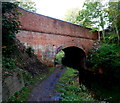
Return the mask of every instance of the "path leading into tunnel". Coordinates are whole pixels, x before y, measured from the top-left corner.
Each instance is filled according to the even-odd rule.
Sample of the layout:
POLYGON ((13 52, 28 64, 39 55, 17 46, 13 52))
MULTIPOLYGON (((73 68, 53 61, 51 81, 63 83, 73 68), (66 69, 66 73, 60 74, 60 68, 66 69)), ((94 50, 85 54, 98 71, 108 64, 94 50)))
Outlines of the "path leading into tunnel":
POLYGON ((38 86, 33 89, 28 100, 29 101, 40 101, 38 102, 43 101, 57 101, 52 98, 52 97, 54 94, 54 92, 53 91, 55 87, 57 82, 58 82, 58 80, 62 75, 65 71, 67 69, 63 68, 62 69, 56 68, 54 72, 40 83, 38 86))

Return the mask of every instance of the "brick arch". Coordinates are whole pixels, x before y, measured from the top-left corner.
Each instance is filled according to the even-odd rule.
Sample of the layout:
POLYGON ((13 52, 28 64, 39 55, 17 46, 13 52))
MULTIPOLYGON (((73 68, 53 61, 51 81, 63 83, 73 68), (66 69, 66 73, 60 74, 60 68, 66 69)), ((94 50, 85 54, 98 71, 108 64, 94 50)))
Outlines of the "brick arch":
POLYGON ((50 65, 54 63, 54 58, 59 51, 65 48, 73 46, 82 49, 87 56, 87 51, 92 48, 93 44, 95 43, 98 38, 98 33, 97 31, 93 32, 90 32, 92 29, 84 27, 74 24, 70 23, 60 20, 38 14, 27 11, 21 8, 18 8, 19 11, 24 14, 19 17, 19 21, 21 22, 21 28, 20 32, 16 35, 17 39, 22 43, 28 44, 30 46, 35 49, 36 54, 39 59, 40 60, 47 65, 50 64, 50 65), (93 35, 90 35, 91 34, 93 35))
POLYGON ((58 53, 62 50, 66 49, 70 47, 72 48, 73 47, 77 47, 77 48, 82 50, 84 52, 84 56, 85 57, 81 58, 81 62, 79 63, 83 64, 80 66, 85 69, 86 69, 86 56, 87 54, 84 48, 80 45, 73 43, 69 43, 71 44, 66 44, 58 47, 56 51, 56 54, 54 60, 55 60, 57 53, 58 53))
POLYGON ((70 44, 66 44, 59 46, 56 50, 56 54, 62 50, 63 49, 67 48, 68 47, 72 47, 72 46, 80 48, 82 50, 84 50, 82 51, 86 54, 84 55, 87 55, 87 53, 83 46, 75 43, 68 43, 70 44))

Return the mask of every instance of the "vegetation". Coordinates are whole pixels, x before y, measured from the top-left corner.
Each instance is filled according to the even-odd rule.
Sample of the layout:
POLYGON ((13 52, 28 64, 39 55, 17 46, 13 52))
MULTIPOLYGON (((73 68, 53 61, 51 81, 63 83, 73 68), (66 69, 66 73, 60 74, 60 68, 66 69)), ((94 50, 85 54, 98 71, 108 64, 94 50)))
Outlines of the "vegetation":
POLYGON ((40 76, 36 77, 33 77, 29 72, 25 71, 23 71, 23 77, 25 85, 26 86, 19 91, 15 92, 15 94, 13 96, 9 97, 8 103, 9 102, 26 102, 27 101, 29 96, 30 96, 31 91, 36 85, 37 87, 38 82, 39 83, 53 72, 55 68, 53 67, 49 68, 49 71, 50 69, 49 73, 44 73, 40 76))
MULTIPOLYGON (((120 37, 120 1, 116 2, 109 2, 105 5, 102 3, 95 0, 95 2, 91 2, 91 0, 86 0, 86 2, 85 2, 82 10, 79 10, 79 14, 76 17, 76 19, 71 17, 72 20, 77 20, 73 22, 73 23, 90 28, 91 28, 94 30, 92 31, 97 30, 100 35, 101 39, 95 43, 92 50, 89 50, 89 53, 87 59, 87 67, 91 68, 97 71, 97 70, 102 69, 100 81, 102 82, 98 85, 98 81, 95 85, 95 82, 93 82, 91 88, 93 92, 94 90, 95 98, 97 98, 99 100, 103 100, 111 102, 120 102, 119 92, 120 88, 119 89, 120 83, 118 82, 120 79, 120 37)), ((91 81, 87 81, 85 82, 89 82, 91 81)))
POLYGON ((94 47, 94 50, 91 50, 88 57, 88 64, 92 65, 90 66, 97 69, 100 67, 104 69, 103 70, 105 74, 105 75, 109 75, 110 77, 110 75, 118 79, 120 79, 119 72, 120 74, 120 50, 119 46, 120 48, 119 42, 120 44, 119 37, 120 33, 119 35, 118 33, 120 29, 120 25, 117 23, 119 22, 118 18, 120 17, 120 13, 118 6, 119 4, 120 6, 120 2, 116 2, 114 3, 110 3, 109 6, 106 11, 108 12, 109 24, 110 22, 111 30, 109 27, 108 30, 105 34, 104 36, 104 40, 100 42, 100 47, 98 48, 99 47, 94 47), (111 11, 111 9, 112 7, 113 8, 112 10, 114 11, 111 11), (96 61, 97 59, 97 63, 96 61), (116 25, 117 24, 119 25, 116 25))
MULTIPOLYGON (((85 81, 91 84, 91 86, 87 85, 87 83, 84 85, 79 85, 79 82, 78 71, 72 68, 67 67, 67 69, 66 71, 59 80, 57 85, 55 91, 59 93, 58 94, 57 96, 63 97, 61 98, 61 102, 72 101, 77 101, 82 102, 89 101, 93 102, 94 101, 101 101, 112 102, 116 102, 116 103, 120 101, 119 99, 120 97, 119 93, 120 93, 119 85, 117 85, 110 81, 106 78, 102 79, 102 81, 100 77, 100 81, 97 76, 96 82, 91 80, 91 78, 85 81), (103 80, 106 79, 107 79, 107 82, 103 80)), ((111 48, 105 45, 104 44, 104 48, 102 49, 106 50, 106 48, 109 48, 108 54, 104 54, 104 57, 105 55, 109 56, 109 54, 112 54, 110 50, 111 50, 115 50, 111 48)), ((111 78, 113 74, 118 77, 116 77, 117 79, 119 76, 119 72, 117 71, 115 72, 114 68, 112 73, 110 76, 111 78)), ((106 67, 107 76, 109 75, 110 71, 110 67, 106 67)), ((113 65, 113 63, 111 63, 117 59, 115 59, 113 57, 113 61, 109 63, 110 62, 106 62, 106 64, 113 65)), ((93 61, 94 60, 90 60, 88 63, 91 65, 93 61)), ((113 51, 113 54, 115 55, 117 54, 113 51)), ((98 57, 100 56, 96 56, 95 52, 94 54, 97 58, 98 57)), ((97 65, 96 60, 94 61, 96 64, 97 65)), ((60 58, 63 56, 60 56, 58 57, 60 58)), ((100 58, 103 59, 105 58, 103 57, 100 58)), ((100 52, 103 53, 107 53, 105 52, 100 52)), ((95 77, 93 77, 94 80, 95 80, 95 77)), ((60 54, 62 55, 62 53, 58 54, 60 55, 60 54)), ((95 67, 97 70, 97 66, 95 67)), ((88 78, 89 78, 89 74, 88 76, 87 74, 88 78)), ((103 54, 101 55, 102 57, 103 55, 103 54)), ((98 63, 99 65, 99 60, 98 63)), ((104 60, 100 60, 102 61, 104 60)), ((117 82, 118 84, 118 81, 117 82)))
POLYGON ((34 2, 30 0, 25 0, 23 3, 23 0, 14 0, 11 2, 18 2, 18 6, 24 9, 34 12, 36 12, 37 8, 36 10, 36 6, 35 2, 34 2))
POLYGON ((78 82, 79 80, 78 75, 75 73, 79 71, 75 70, 72 68, 67 67, 67 70, 66 71, 59 80, 59 81, 56 87, 56 91, 61 93, 58 95, 62 97, 62 98, 61 102, 70 101, 74 102, 77 101, 81 102, 86 101, 95 101, 91 96, 87 89, 84 85, 79 86, 79 82, 78 82))
MULTIPOLYGON (((119 17, 120 13, 119 8, 120 2, 109 2, 105 4, 102 3, 96 0, 93 2, 90 1, 92 0, 86 0, 83 6, 83 9, 81 10, 79 10, 79 14, 78 12, 75 17, 71 16, 73 11, 70 12, 72 13, 67 13, 70 15, 66 15, 66 18, 64 19, 70 21, 68 22, 76 23, 76 24, 90 28, 92 28, 94 30, 101 31, 102 33, 102 38, 105 39, 105 37, 107 34, 105 33, 105 29, 110 30, 111 30, 112 27, 112 31, 114 31, 113 35, 111 34, 113 36, 117 35, 118 37, 118 41, 120 41, 119 39, 120 39, 119 35, 120 30, 120 26, 119 21, 120 21, 119 17), (69 18, 69 19, 65 19, 67 18, 69 18)), ((74 9, 75 14, 78 10, 74 9)))
POLYGON ((3 56, 10 56, 14 53, 16 52, 15 49, 16 47, 14 39, 15 38, 15 34, 17 34, 20 29, 19 30, 20 24, 19 20, 18 22, 18 16, 20 15, 20 11, 19 13, 16 9, 18 6, 18 4, 17 3, 13 4, 9 2, 3 2, 2 5, 2 35, 3 33, 2 38, 2 52, 3 56))
POLYGON ((79 8, 74 8, 70 9, 66 12, 64 20, 72 23, 77 24, 76 20, 77 22, 77 17, 79 13, 79 8))
POLYGON ((15 4, 8 2, 3 2, 2 5, 2 35, 3 33, 2 38, 2 64, 4 65, 2 65, 4 69, 3 70, 3 76, 11 75, 12 73, 17 67, 15 64, 15 60, 12 57, 12 55, 16 54, 18 52, 17 45, 15 43, 15 36, 19 31, 20 23, 18 19, 18 17, 21 13, 16 10, 16 9, 18 6, 18 5, 16 2, 15 4))
POLYGON ((63 58, 65 54, 64 51, 61 50, 57 55, 56 53, 56 59, 55 60, 57 61, 54 61, 60 64, 62 64, 62 58, 63 58))
POLYGON ((111 32, 109 33, 110 37, 114 38, 113 41, 114 39, 115 41, 115 37, 118 45, 120 44, 120 1, 116 2, 110 2, 109 5, 108 9, 105 11, 108 13, 108 17, 109 19, 110 25, 112 28, 111 32))
POLYGON ((107 75, 112 76, 118 78, 120 78, 119 73, 120 75, 120 50, 119 46, 118 46, 114 44, 110 44, 112 45, 108 44, 104 43, 106 44, 104 44, 102 43, 101 47, 96 50, 97 49, 95 49, 91 51, 90 52, 89 57, 88 55, 88 60, 87 62, 89 67, 93 67, 94 69, 103 68, 103 70, 106 76, 107 75), (97 59, 97 63, 96 61, 97 59))
POLYGON ((75 21, 71 23, 75 23, 79 25, 94 29, 95 30, 102 30, 106 27, 103 27, 106 25, 107 21, 106 14, 103 9, 105 9, 101 3, 96 0, 95 2, 91 2, 88 0, 86 0, 83 6, 82 10, 74 10, 74 12, 78 12, 74 18, 70 15, 67 16, 66 18, 67 18, 69 17, 71 20, 68 21, 73 21, 73 20, 75 21), (69 16, 71 16, 71 18, 70 18, 69 16))
MULTIPOLYGON (((71 19, 71 22, 84 26, 89 27, 95 30, 101 30, 102 34, 102 38, 99 44, 93 47, 93 49, 89 51, 89 53, 87 61, 87 65, 95 69, 102 68, 104 73, 104 75, 112 77, 112 76, 116 78, 118 81, 120 78, 120 27, 120 10, 119 8, 120 2, 113 2, 115 3, 110 2, 107 6, 103 6, 100 2, 85 2, 83 10, 79 11, 78 16, 74 16, 73 18, 74 20, 71 19), (107 22, 107 26, 106 28, 106 24, 107 22)), ((24 64, 23 59, 24 61, 27 59, 24 59, 20 56, 19 58, 18 55, 20 52, 18 49, 18 45, 15 44, 15 35, 19 32, 20 22, 18 21, 18 17, 21 13, 16 10, 15 8, 17 8, 19 4, 17 3, 12 4, 12 3, 7 2, 3 2, 2 5, 2 22, 3 40, 2 44, 3 60, 3 77, 9 76, 10 75, 19 67, 23 68, 21 69, 25 69, 32 66, 31 65, 34 65, 32 63, 34 63, 36 66, 35 62, 33 62, 28 66, 29 63, 25 62, 24 64)), ((63 97, 62 101, 95 101, 90 95, 90 94, 85 86, 83 84, 80 88, 79 85, 76 81, 78 77, 76 76, 78 75, 73 73, 78 72, 73 69, 67 68, 67 70, 60 80, 59 81, 59 82, 64 85, 56 85, 58 86, 57 91, 63 93, 59 95, 63 97)), ((32 87, 31 85, 35 83, 37 82, 35 81, 41 80, 47 76, 48 75, 43 75, 40 77, 34 78, 32 74, 30 73, 36 74, 32 71, 33 72, 28 72, 25 70, 23 70, 23 79, 24 77, 26 87, 24 88, 20 91, 15 93, 15 95, 10 98, 9 99, 10 103, 12 101, 26 101, 28 97, 32 87)), ((28 55, 31 59, 34 56, 33 51, 31 47, 27 49, 22 50, 22 54, 24 52, 28 53, 24 56, 28 55)), ((61 51, 56 57, 58 63, 61 63, 61 59, 64 55, 64 51, 61 51)), ((95 93, 99 94, 99 91, 95 93)), ((111 97, 108 95, 107 93, 108 97, 111 97)), ((100 96, 102 93, 101 91, 100 96)), ((39 73, 38 70, 37 73, 39 73)))
POLYGON ((87 62, 88 66, 94 68, 94 69, 103 68, 105 75, 111 75, 117 78, 120 78, 119 74, 120 72, 120 22, 120 8, 119 10, 120 1, 118 2, 109 2, 105 5, 102 3, 97 1, 93 2, 89 1, 91 0, 86 0, 83 6, 83 9, 81 10, 79 10, 79 14, 76 17, 76 19, 74 18, 70 18, 73 20, 77 20, 74 22, 82 26, 88 27, 93 29, 94 30, 98 30, 101 36, 101 40, 98 44, 93 47, 95 49, 93 49, 89 51, 88 60, 87 62))
POLYGON ((105 101, 111 103, 119 103, 120 101, 120 91, 119 86, 110 87, 112 86, 108 84, 105 85, 107 85, 105 89, 105 86, 101 86, 100 82, 99 84, 94 82, 93 84, 92 82, 92 89, 91 89, 94 95, 94 98, 99 100, 100 101, 105 101))
MULTIPOLYGON (((2 81, 4 84, 4 80, 9 76, 13 76, 14 73, 20 71, 22 71, 22 76, 25 86, 22 90, 15 93, 14 96, 10 97, 9 100, 11 102, 16 101, 14 102, 18 102, 27 101, 29 95, 34 85, 32 84, 36 84, 37 81, 41 81, 42 80, 49 75, 49 73, 53 71, 55 69, 53 68, 47 68, 46 65, 42 64, 37 58, 34 54, 34 50, 30 47, 26 48, 21 44, 19 40, 17 40, 16 35, 19 32, 21 24, 20 23, 18 19, 18 16, 22 15, 21 14, 16 8, 18 7, 19 3, 17 2, 13 3, 7 2, 2 2, 2 35, 3 33, 2 40, 2 69, 2 75, 3 81, 2 81)), ((20 74, 19 76, 18 74, 18 80, 19 78, 20 74)))
POLYGON ((3 2, 2 5, 2 35, 3 33, 2 38, 2 52, 3 56, 2 57, 3 61, 2 59, 3 67, 3 76, 5 72, 5 75, 10 74, 15 71, 18 67, 24 68, 26 63, 26 65, 28 65, 27 61, 23 62, 22 60, 25 60, 25 58, 28 54, 29 56, 29 57, 33 59, 33 61, 38 59, 35 59, 35 57, 33 58, 31 57, 34 55, 33 50, 31 47, 25 48, 16 38, 16 34, 19 32, 21 24, 20 23, 18 19, 18 15, 19 16, 22 14, 15 8, 17 8, 19 3, 15 2, 17 3, 3 2))
POLYGON ((34 50, 30 47, 29 46, 26 50, 27 54, 28 52, 29 57, 32 57, 34 53, 34 50))

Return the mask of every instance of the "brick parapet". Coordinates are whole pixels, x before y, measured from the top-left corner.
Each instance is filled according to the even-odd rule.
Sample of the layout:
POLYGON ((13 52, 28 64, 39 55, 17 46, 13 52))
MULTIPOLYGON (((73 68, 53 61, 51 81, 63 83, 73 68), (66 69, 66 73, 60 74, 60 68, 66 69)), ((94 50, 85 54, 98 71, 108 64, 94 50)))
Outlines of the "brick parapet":
POLYGON ((77 37, 91 39, 95 39, 99 38, 97 36, 97 32, 91 32, 91 29, 84 27, 74 24, 70 23, 60 20, 49 17, 34 13, 21 9, 18 10, 21 11, 23 14, 19 19, 22 25, 21 29, 31 31, 44 33, 51 34, 61 35, 66 36, 77 37))

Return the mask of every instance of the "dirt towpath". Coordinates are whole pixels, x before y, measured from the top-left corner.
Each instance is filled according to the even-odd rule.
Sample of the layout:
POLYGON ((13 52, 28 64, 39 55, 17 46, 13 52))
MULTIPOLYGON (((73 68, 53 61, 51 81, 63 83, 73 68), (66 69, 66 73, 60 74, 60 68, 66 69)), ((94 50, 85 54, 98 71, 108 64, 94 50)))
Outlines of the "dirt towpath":
POLYGON ((55 71, 49 76, 40 83, 37 87, 33 89, 28 100, 29 101, 40 101, 38 102, 43 101, 55 101, 51 99, 53 94, 53 91, 58 80, 62 75, 65 71, 66 69, 65 68, 61 69, 57 69, 59 68, 55 69, 55 71))

